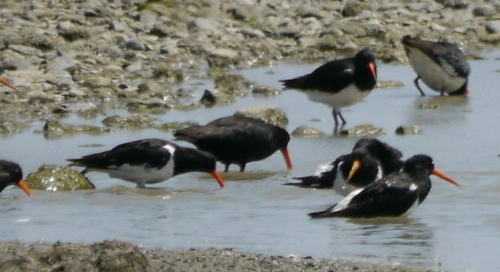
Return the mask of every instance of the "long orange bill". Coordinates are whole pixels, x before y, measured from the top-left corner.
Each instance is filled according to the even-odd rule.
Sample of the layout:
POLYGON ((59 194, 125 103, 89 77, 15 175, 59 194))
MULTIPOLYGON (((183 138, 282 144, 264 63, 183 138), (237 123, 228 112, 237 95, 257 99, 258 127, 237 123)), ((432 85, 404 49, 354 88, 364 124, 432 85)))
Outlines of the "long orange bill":
POLYGON ((290 154, 288 148, 285 148, 280 150, 285 160, 287 167, 287 169, 293 169, 293 165, 292 163, 290 154))
POLYGON ((18 185, 26 194, 30 196, 30 197, 34 195, 32 191, 30 190, 25 182, 26 181, 21 180, 17 183, 17 187, 18 185))
POLYGON ((369 68, 372 74, 376 79, 377 77, 377 68, 375 64, 376 63, 370 62, 369 64, 369 68))
POLYGON ((4 79, 5 78, 0 77, 0 83, 1 83, 12 89, 16 91, 18 91, 18 89, 10 83, 4 79))
POLYGON ((452 178, 446 175, 442 172, 436 169, 434 169, 432 173, 433 174, 453 184, 459 187, 462 186, 452 178))
POLYGON ((211 174, 216 180, 219 184, 221 189, 225 187, 225 184, 222 178, 216 170, 214 170, 210 172, 211 174))
POLYGON ((354 175, 359 169, 361 166, 361 162, 358 160, 354 160, 352 167, 349 173, 347 178, 346 183, 348 183, 354 175))

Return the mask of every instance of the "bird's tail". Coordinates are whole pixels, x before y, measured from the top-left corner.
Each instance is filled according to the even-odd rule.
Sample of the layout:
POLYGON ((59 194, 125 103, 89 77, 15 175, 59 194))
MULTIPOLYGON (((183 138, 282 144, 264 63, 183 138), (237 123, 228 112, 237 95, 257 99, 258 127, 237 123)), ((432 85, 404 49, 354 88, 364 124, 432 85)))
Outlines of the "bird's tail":
POLYGON ((284 185, 294 186, 304 188, 317 188, 320 186, 321 182, 321 178, 317 176, 306 176, 302 177, 293 177, 293 179, 302 181, 300 182, 293 182, 285 183, 284 185))
POLYGON ((323 211, 309 213, 308 216, 312 219, 324 218, 331 217, 335 217, 337 216, 337 212, 332 212, 334 207, 337 205, 333 205, 333 206, 323 211))

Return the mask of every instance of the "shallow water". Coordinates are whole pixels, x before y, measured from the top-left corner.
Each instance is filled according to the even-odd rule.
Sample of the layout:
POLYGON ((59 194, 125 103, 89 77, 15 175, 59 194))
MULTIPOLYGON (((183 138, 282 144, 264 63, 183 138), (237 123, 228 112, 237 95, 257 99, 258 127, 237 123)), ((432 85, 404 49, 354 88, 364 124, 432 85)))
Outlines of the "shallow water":
MULTIPOLYGON (((305 214, 325 208, 342 199, 331 191, 307 190, 282 185, 293 177, 312 174, 319 164, 328 162, 349 151, 358 139, 333 135, 333 120, 329 107, 307 101, 306 95, 296 91, 286 91, 275 97, 267 98, 251 95, 230 106, 184 112, 173 111, 153 117, 163 122, 193 120, 202 124, 219 117, 230 115, 241 108, 259 105, 275 105, 284 109, 289 117, 289 132, 301 125, 313 126, 326 134, 316 138, 291 138, 290 149, 295 168, 288 172, 279 152, 266 160, 247 165, 247 172, 223 174, 228 186, 220 191, 216 182, 208 175, 196 173, 182 175, 156 185, 154 189, 136 189, 133 184, 109 178, 104 174, 94 173, 87 174, 97 187, 95 191, 72 192, 68 193, 36 191, 36 197, 26 198, 21 190, 10 188, 0 194, 1 240, 45 241, 84 242, 117 239, 133 242, 148 247, 158 247, 166 249, 185 248, 229 247, 258 253, 353 259, 446 269, 456 271, 491 271, 499 269, 500 241, 500 160, 497 142, 500 123, 497 119, 500 94, 497 90, 500 52, 491 52, 487 61, 471 61, 470 97, 442 97, 422 86, 428 97, 421 97, 412 82, 415 76, 410 67, 379 64, 379 80, 399 80, 406 84, 401 88, 375 90, 363 102, 342 111, 350 127, 369 122, 389 132, 378 138, 400 149, 406 158, 418 153, 431 154, 437 167, 464 185, 461 189, 435 178, 431 192, 423 204, 407 218, 360 220, 337 219, 309 220, 305 214), (398 125, 419 125, 422 131, 419 135, 397 136, 394 131, 398 125), (423 103, 440 104, 438 109, 419 109, 423 103)), ((20 162, 26 174, 34 171, 42 164, 65 164, 66 159, 104 150, 126 141, 152 137, 172 139, 171 134, 153 130, 119 131, 102 136, 79 135, 51 141, 32 131, 1 139, 2 158, 20 162), (80 147, 89 144, 103 144, 96 147, 80 147)), ((263 85, 279 87, 277 80, 298 76, 318 66, 281 64, 277 66, 249 70, 241 72, 249 79, 263 85)), ((33 130, 42 128, 43 123, 39 123, 33 130)), ((234 165, 230 170, 238 171, 234 165)))

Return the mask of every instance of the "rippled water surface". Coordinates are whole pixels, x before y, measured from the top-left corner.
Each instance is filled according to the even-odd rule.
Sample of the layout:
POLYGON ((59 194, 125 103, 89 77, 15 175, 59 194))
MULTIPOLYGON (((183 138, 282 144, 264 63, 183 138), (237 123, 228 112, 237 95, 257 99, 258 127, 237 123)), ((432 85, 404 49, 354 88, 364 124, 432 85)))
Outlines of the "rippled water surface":
MULTIPOLYGON (((342 199, 331 191, 305 190, 281 185, 293 177, 312 174, 318 165, 349 151, 358 139, 335 136, 329 107, 309 102, 304 94, 294 91, 284 91, 279 96, 268 98, 249 95, 231 106, 185 112, 173 111, 153 117, 162 122, 194 120, 202 124, 219 117, 229 115, 241 108, 259 105, 276 105, 285 110, 289 118, 289 132, 301 125, 313 126, 324 132, 323 136, 315 138, 292 138, 290 147, 295 169, 287 171, 280 153, 276 154, 264 161, 248 164, 246 173, 231 173, 223 175, 227 182, 227 188, 219 190, 216 182, 208 175, 195 173, 178 176, 157 185, 155 189, 136 189, 133 184, 109 178, 105 174, 92 173, 88 175, 98 190, 68 193, 36 191, 36 197, 28 198, 18 189, 10 188, 1 193, 0 215, 2 219, 1 240, 91 242, 106 239, 119 239, 151 247, 168 249, 179 248, 229 247, 259 253, 354 259, 463 271, 493 271, 499 269, 500 243, 500 148, 498 144, 500 128, 499 114, 500 52, 492 52, 486 61, 471 61, 470 97, 441 97, 424 87, 428 97, 420 97, 412 82, 415 76, 410 67, 379 64, 379 80, 399 80, 406 84, 400 88, 375 90, 363 102, 343 111, 349 127, 365 123, 371 123, 386 130, 387 134, 378 138, 400 149, 406 158, 417 153, 425 153, 433 157, 437 168, 458 180, 464 187, 458 188, 435 178, 431 192, 423 204, 407 218, 360 220, 337 219, 309 220, 305 214, 325 208, 342 199), (400 125, 420 125, 421 135, 397 136, 393 131, 400 125), (424 103, 439 104, 437 109, 420 109, 424 103)), ((1 139, 2 158, 20 162, 26 174, 34 171, 42 164, 65 164, 65 159, 108 149, 122 142, 150 137, 172 139, 172 135, 154 130, 134 131, 119 131, 103 136, 80 135, 54 140, 45 139, 42 135, 31 132, 44 124, 40 123, 26 133, 1 139), (96 147, 80 147, 89 144, 102 144, 96 147)), ((297 76, 310 71, 319 65, 292 65, 283 63, 276 66, 242 71, 247 78, 260 84, 280 88, 277 80, 297 76)))

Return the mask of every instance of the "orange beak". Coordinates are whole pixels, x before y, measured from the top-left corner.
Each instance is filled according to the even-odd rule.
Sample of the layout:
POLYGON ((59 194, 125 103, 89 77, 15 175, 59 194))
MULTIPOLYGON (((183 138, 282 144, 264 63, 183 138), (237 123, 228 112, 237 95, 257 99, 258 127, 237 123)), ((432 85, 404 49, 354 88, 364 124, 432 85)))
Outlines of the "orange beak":
POLYGON ((25 182, 26 181, 21 180, 17 183, 17 187, 18 185, 26 194, 30 196, 30 197, 34 195, 32 191, 30 190, 25 182))
POLYGON ((4 79, 5 78, 0 77, 0 83, 1 83, 12 89, 16 91, 18 91, 18 89, 10 83, 4 79))
POLYGON ((287 169, 293 169, 293 166, 290 155, 288 148, 285 148, 280 150, 285 160, 287 167, 287 169))
POLYGON ((436 169, 434 169, 432 173, 433 174, 453 184, 459 187, 461 187, 461 185, 453 179, 450 177, 449 177, 442 172, 436 169))
POLYGON ((353 165, 349 173, 347 178, 346 183, 348 183, 354 175, 359 169, 361 166, 361 162, 358 160, 354 160, 353 165))
POLYGON ((211 174, 216 180, 219 184, 221 189, 225 187, 225 184, 222 178, 216 170, 214 170, 210 172, 211 174))
POLYGON ((369 64, 369 68, 372 74, 376 79, 377 77, 377 68, 375 64, 376 63, 370 62, 369 64))

